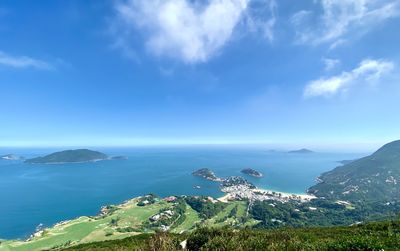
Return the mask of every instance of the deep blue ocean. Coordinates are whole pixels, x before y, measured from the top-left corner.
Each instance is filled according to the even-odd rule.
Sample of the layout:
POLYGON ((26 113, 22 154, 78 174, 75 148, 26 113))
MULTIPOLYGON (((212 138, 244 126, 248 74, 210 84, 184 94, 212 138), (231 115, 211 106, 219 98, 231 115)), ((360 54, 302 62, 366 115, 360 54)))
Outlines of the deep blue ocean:
MULTIPOLYGON (((48 165, 26 164, 21 161, 12 161, 0 160, 0 239, 25 238, 31 234, 39 224, 50 226, 60 221, 74 218, 83 215, 96 215, 102 205, 121 203, 125 200, 141 195, 152 193, 162 196, 173 195, 199 195, 222 196, 217 183, 194 177, 190 173, 200 168, 206 167, 212 169, 217 176, 224 177, 234 175, 241 175, 240 170, 249 167, 262 172, 265 176, 260 179, 249 177, 245 177, 259 187, 285 192, 304 193, 306 189, 315 183, 315 178, 323 172, 330 170, 339 165, 336 161, 354 159, 364 156, 366 154, 333 153, 291 154, 250 147, 243 148, 233 147, 210 147, 164 148, 146 147, 148 148, 97 149, 111 156, 121 155, 128 156, 129 160, 111 160, 89 163, 48 165), (202 189, 194 189, 197 184, 202 189)), ((0 149, 0 155, 11 153, 24 156, 28 158, 47 154, 60 149, 0 149)))

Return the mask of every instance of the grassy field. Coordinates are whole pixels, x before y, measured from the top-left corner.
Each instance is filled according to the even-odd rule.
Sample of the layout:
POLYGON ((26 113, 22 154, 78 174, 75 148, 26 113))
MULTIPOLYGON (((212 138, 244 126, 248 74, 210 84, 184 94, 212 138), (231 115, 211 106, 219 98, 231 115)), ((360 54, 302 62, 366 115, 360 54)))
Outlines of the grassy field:
POLYGON ((187 204, 185 215, 186 217, 184 222, 172 230, 172 232, 177 233, 181 233, 187 231, 192 230, 196 224, 197 223, 201 222, 201 220, 198 213, 194 210, 188 205, 187 204))
POLYGON ((243 201, 232 201, 234 202, 229 202, 229 205, 227 206, 220 212, 215 216, 210 219, 206 220, 204 223, 205 226, 212 227, 235 226, 239 226, 244 224, 246 223, 242 223, 241 218, 246 217, 246 212, 248 204, 247 202, 243 201))

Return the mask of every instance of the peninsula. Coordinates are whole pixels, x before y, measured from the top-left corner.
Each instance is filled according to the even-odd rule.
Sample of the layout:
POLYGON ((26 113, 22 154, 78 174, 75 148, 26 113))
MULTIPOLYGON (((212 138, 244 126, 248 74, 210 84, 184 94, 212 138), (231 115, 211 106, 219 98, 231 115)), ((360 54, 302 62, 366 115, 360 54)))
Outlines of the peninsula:
POLYGON ((57 152, 47 155, 43 157, 39 157, 25 160, 26 163, 35 164, 51 164, 72 163, 91 162, 95 161, 106 160, 110 158, 107 155, 103 153, 86 149, 79 149, 75 150, 68 150, 57 152))
POLYGON ((21 160, 22 158, 22 157, 12 154, 8 154, 6 155, 0 156, 0 160, 21 160))

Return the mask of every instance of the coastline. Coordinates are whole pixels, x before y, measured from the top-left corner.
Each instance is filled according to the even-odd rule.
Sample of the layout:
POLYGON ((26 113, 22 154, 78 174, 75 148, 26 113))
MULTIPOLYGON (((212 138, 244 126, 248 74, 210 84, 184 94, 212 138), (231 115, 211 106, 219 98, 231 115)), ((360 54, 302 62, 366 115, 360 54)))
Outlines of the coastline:
MULTIPOLYGON (((317 197, 309 194, 299 194, 276 191, 258 188, 249 188, 242 185, 232 186, 230 191, 225 191, 225 195, 217 198, 212 196, 214 202, 218 201, 228 203, 236 200, 237 201, 242 200, 236 196, 244 192, 250 201, 250 202, 260 200, 275 200, 285 202, 292 200, 296 200, 302 202, 307 202, 317 197)), ((128 209, 137 203, 144 195, 125 200, 121 203, 102 206, 97 214, 89 216, 87 215, 82 215, 75 218, 61 221, 34 231, 27 239, 18 239, 6 240, 9 241, 14 241, 18 243, 28 243, 37 239, 38 238, 42 238, 45 231, 53 231, 51 232, 63 231, 64 228, 72 226, 72 225, 88 221, 100 219, 102 217, 106 217, 108 212, 104 208, 111 206, 124 210, 128 209)))

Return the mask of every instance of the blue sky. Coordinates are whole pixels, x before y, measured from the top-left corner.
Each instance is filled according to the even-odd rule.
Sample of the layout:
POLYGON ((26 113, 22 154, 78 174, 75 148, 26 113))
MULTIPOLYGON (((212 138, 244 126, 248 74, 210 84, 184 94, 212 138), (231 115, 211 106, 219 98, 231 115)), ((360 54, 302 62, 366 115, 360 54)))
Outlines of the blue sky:
POLYGON ((320 149, 371 149, 388 141, 399 139, 400 75, 400 1, 394 0, 293 1, 285 0, 165 0, 72 1, 14 1, 2 0, 0 4, 0 139, 0 146, 117 146, 167 144, 214 144, 218 143, 261 144, 287 148, 304 146, 320 149))

